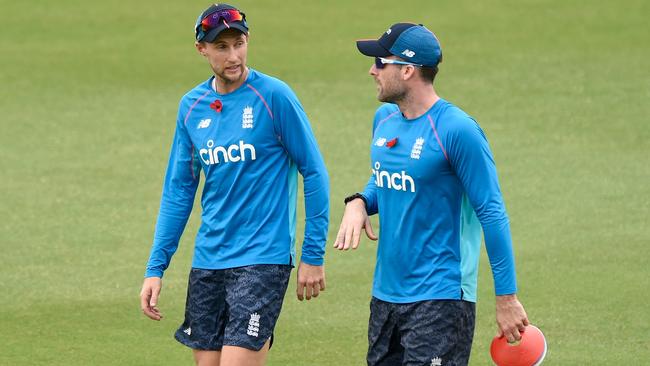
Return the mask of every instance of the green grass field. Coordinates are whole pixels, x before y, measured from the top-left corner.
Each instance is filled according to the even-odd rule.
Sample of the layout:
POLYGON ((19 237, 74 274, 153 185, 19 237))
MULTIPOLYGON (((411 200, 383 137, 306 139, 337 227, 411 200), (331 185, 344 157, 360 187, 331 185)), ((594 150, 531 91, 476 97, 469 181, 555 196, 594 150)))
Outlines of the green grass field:
MULTIPOLYGON (((332 190, 330 248, 341 218, 343 197, 362 188, 369 174, 368 148, 371 120, 377 104, 374 85, 367 73, 371 61, 357 53, 354 39, 376 37, 395 21, 414 21, 426 24, 441 40, 445 57, 435 86, 440 95, 465 109, 482 124, 494 152, 511 221, 521 298, 532 322, 545 332, 549 345, 547 365, 644 365, 650 363, 650 267, 650 95, 648 3, 642 0, 600 1, 336 1, 242 1, 236 2, 246 12, 252 28, 248 65, 289 82, 301 99, 311 120, 330 173, 332 190)), ((187 278, 199 216, 195 211, 165 279, 160 305, 166 319, 159 323, 147 320, 140 312, 138 295, 149 252, 178 101, 185 92, 209 76, 209 68, 194 50, 192 24, 207 2, 70 0, 25 2, 0 0, 0 365, 192 365, 191 353, 171 337, 182 318, 187 278)), ((355 253, 326 252, 328 290, 316 301, 301 303, 295 299, 295 284, 292 280, 276 332, 277 338, 268 365, 364 365, 369 296, 376 246, 366 240, 355 253)), ((476 332, 471 365, 490 365, 488 347, 495 330, 492 280, 486 255, 482 255, 476 332)))

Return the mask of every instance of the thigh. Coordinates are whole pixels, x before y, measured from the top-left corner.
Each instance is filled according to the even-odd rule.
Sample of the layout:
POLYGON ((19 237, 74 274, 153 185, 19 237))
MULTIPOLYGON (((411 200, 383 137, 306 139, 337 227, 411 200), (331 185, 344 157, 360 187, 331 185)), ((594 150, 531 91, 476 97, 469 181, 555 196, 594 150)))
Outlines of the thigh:
POLYGON ((474 303, 454 300, 429 300, 406 305, 401 309, 400 324, 401 341, 405 351, 403 365, 413 366, 418 365, 435 365, 458 366, 467 365, 471 349, 474 328, 475 310, 474 303))
POLYGON ((286 292, 292 266, 286 265, 251 265, 253 266, 240 267, 227 270, 226 279, 226 301, 229 309, 227 323, 224 335, 224 345, 242 347, 250 350, 259 351, 271 337, 282 307, 282 303, 286 292))
POLYGON ((232 346, 224 345, 221 353, 221 357, 220 361, 222 365, 235 366, 265 366, 268 353, 270 340, 267 340, 266 344, 258 351, 252 350, 237 346, 232 346))
POLYGON ((222 351, 210 351, 193 349, 193 354, 196 366, 220 366, 221 362, 221 357, 222 351))
POLYGON ((401 366, 404 353, 404 348, 400 345, 400 340, 395 309, 398 304, 386 302, 373 297, 370 304, 370 316, 368 330, 368 340, 369 346, 367 356, 367 362, 368 366, 401 366))
POLYGON ((222 346, 226 318, 225 283, 224 270, 208 270, 192 268, 190 272, 184 321, 175 334, 175 338, 181 343, 195 350, 204 350, 219 351, 222 346))

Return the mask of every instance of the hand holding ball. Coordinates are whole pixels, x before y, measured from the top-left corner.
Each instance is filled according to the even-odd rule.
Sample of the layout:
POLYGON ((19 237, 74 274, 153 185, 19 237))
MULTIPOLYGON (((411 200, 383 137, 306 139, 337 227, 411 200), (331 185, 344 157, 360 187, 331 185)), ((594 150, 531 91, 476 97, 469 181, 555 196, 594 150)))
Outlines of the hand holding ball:
POLYGON ((544 336, 540 329, 532 325, 527 325, 521 335, 521 340, 514 343, 508 343, 506 337, 495 337, 492 341, 490 351, 492 359, 497 366, 536 366, 541 364, 546 354, 547 348, 547 344, 544 336))

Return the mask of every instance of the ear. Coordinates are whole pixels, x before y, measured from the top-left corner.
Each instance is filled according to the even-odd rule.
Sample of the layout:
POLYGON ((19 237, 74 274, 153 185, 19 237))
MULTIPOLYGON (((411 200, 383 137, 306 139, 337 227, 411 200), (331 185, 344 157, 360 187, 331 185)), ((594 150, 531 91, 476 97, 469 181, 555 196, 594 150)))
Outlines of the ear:
POLYGON ((206 57, 206 45, 204 42, 200 42, 196 41, 195 44, 195 46, 197 50, 202 56, 206 57))
POLYGON ((411 65, 406 65, 401 68, 402 79, 405 81, 415 78, 417 70, 416 72, 416 67, 411 65))

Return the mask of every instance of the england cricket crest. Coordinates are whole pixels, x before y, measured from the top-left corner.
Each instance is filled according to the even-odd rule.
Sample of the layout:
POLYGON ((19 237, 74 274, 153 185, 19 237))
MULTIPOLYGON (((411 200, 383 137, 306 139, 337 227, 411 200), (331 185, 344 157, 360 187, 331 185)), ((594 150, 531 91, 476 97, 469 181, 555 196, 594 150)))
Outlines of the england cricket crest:
POLYGON ((253 127, 253 108, 249 106, 248 106, 243 109, 242 118, 242 128, 247 129, 252 129, 253 127))

